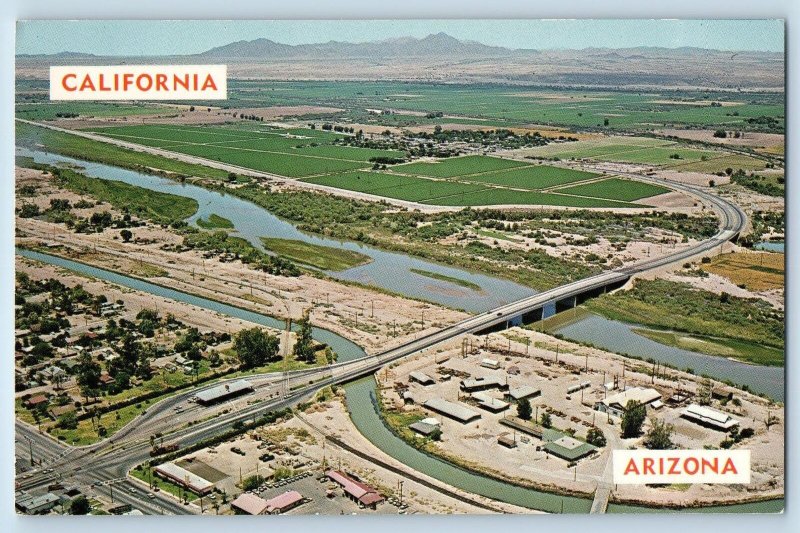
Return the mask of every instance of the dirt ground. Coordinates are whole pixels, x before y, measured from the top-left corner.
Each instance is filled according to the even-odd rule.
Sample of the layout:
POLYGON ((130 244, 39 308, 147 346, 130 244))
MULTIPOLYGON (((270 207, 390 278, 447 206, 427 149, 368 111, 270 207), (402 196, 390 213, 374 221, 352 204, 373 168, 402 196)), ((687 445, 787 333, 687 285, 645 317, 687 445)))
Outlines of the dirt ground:
POLYGON ((712 136, 715 130, 673 129, 665 129, 654 132, 659 135, 672 136, 684 139, 734 146, 743 146, 757 148, 765 148, 775 146, 782 146, 785 142, 785 136, 781 134, 777 134, 750 132, 745 132, 738 138, 731 137, 723 138, 719 138, 712 136))
MULTIPOLYGON (((619 432, 619 419, 593 410, 593 404, 616 390, 606 391, 603 384, 618 381, 619 389, 635 386, 656 388, 666 401, 677 389, 698 393, 702 378, 669 369, 653 380, 651 365, 520 328, 512 328, 503 332, 489 335, 487 348, 481 338, 474 338, 473 349, 463 358, 460 344, 426 352, 378 373, 384 406, 405 411, 421 411, 440 420, 443 436, 436 448, 475 467, 518 482, 548 486, 564 490, 591 492, 608 473, 606 469, 612 450, 641 445, 641 438, 621 439, 619 432), (541 396, 531 399, 534 417, 548 411, 557 430, 574 431, 577 438, 583 438, 593 424, 603 431, 609 444, 596 455, 579 460, 575 470, 565 461, 537 449, 543 443, 534 437, 516 433, 517 448, 509 449, 498 444, 497 437, 512 431, 498 423, 502 417, 517 415, 513 405, 503 413, 491 413, 474 404, 467 393, 459 391, 459 381, 467 376, 499 378, 511 387, 526 385, 542 390, 541 396), (460 403, 481 414, 480 420, 462 424, 421 407, 423 401, 435 397, 460 403), (408 380, 411 371, 421 371, 435 378, 437 383, 426 386, 408 380), (479 366, 484 357, 500 361, 501 369, 493 370, 479 366), (590 386, 579 393, 570 394, 566 388, 589 380, 590 386), (412 394, 414 405, 405 405, 398 393, 407 390, 412 394), (450 380, 442 379, 447 373, 455 375, 450 380)), ((729 413, 740 421, 742 427, 752 427, 757 435, 734 447, 752 450, 753 480, 749 486, 716 486, 694 485, 678 492, 672 488, 620 486, 614 490, 614 499, 663 504, 680 504, 742 501, 753 497, 782 495, 783 491, 783 464, 784 442, 783 408, 764 399, 715 382, 715 392, 732 392, 741 405, 713 403, 712 407, 729 413), (777 416, 780 422, 767 429, 764 422, 768 416, 777 416)), ((726 435, 679 417, 684 404, 674 407, 667 405, 658 410, 649 409, 648 414, 675 425, 674 442, 681 448, 699 448, 719 445, 726 435)), ((504 394, 497 390, 488 390, 490 396, 501 399, 504 394)))
MULTIPOLYGON (((242 491, 238 486, 240 480, 256 474, 269 478, 276 469, 287 468, 295 472, 310 471, 318 478, 327 468, 341 469, 355 475, 387 496, 399 497, 399 482, 403 481, 403 500, 409 507, 408 514, 488 514, 489 510, 451 497, 354 455, 325 439, 324 435, 333 435, 355 448, 404 471, 408 468, 384 454, 363 437, 353 425, 339 395, 332 399, 314 404, 303 413, 279 423, 251 431, 230 441, 195 452, 181 459, 191 458, 201 466, 207 465, 221 472, 226 476, 215 485, 227 493, 229 501, 242 491), (258 458, 265 453, 274 454, 274 459, 262 461, 258 458), (233 451, 233 447, 242 451, 238 454, 233 451)), ((358 509, 357 505, 341 496, 334 483, 320 483, 311 477, 312 483, 292 484, 279 490, 299 490, 303 495, 317 501, 326 499, 325 491, 330 489, 337 494, 332 501, 333 505, 325 505, 323 511, 331 514, 374 514, 376 511, 358 509), (338 509, 335 513, 331 513, 331 507, 338 509)), ((494 508, 499 512, 531 513, 530 510, 495 502, 479 496, 468 494, 451 487, 447 489, 494 508)), ((378 514, 396 514, 398 509, 384 502, 377 509, 378 514)), ((318 506, 313 502, 298 508, 290 514, 306 514, 318 506)), ((422 473, 413 472, 439 486, 446 486, 422 473)), ((230 511, 220 509, 226 514, 230 511)))
MULTIPOLYGON (((297 277, 273 276, 253 269, 238 261, 222 262, 216 257, 205 258, 202 251, 175 252, 162 249, 166 245, 180 244, 182 238, 171 231, 151 224, 133 229, 135 237, 129 244, 120 240, 118 230, 109 228, 103 232, 90 235, 72 232, 64 226, 30 218, 18 218, 18 243, 54 243, 63 247, 52 252, 110 269, 137 276, 187 292, 206 296, 277 317, 291 316, 295 321, 311 308, 311 322, 352 340, 370 352, 386 349, 466 317, 465 313, 352 285, 345 286, 333 280, 304 275, 297 277), (424 331, 421 317, 424 310, 425 316, 424 331)), ((39 179, 39 202, 47 206, 51 197, 65 198, 67 194, 49 187, 50 180, 39 179)), ((202 322, 205 311, 197 311, 189 322, 202 322)), ((103 209, 118 215, 110 206, 104 204, 103 209)), ((70 195, 71 200, 81 199, 76 195, 70 195)), ((32 175, 25 173, 26 179, 32 175)))

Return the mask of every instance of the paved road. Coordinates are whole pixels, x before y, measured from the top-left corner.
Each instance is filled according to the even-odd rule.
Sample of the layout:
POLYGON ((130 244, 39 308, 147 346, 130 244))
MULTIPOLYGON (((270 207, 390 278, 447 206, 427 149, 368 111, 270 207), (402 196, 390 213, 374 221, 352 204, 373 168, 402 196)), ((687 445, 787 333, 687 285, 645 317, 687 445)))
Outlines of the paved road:
MULTIPOLYGON (((605 272, 534 295, 467 319, 388 351, 322 368, 288 373, 290 394, 282 397, 267 399, 221 417, 201 421, 191 426, 174 427, 174 421, 165 413, 198 391, 187 392, 165 400, 148 410, 148 414, 134 421, 108 440, 70 452, 68 447, 18 421, 17 458, 24 462, 29 446, 28 437, 34 444, 34 454, 40 451, 49 467, 44 465, 20 481, 21 488, 30 489, 41 487, 61 478, 88 484, 116 480, 123 489, 115 491, 115 497, 148 513, 168 512, 179 513, 193 512, 193 506, 184 507, 170 498, 158 496, 153 500, 141 491, 136 494, 124 489, 132 487, 134 482, 124 479, 129 469, 149 458, 149 435, 161 431, 166 442, 178 442, 184 447, 221 433, 238 421, 247 422, 266 412, 294 405, 310 397, 319 389, 329 385, 342 383, 373 373, 386 364, 465 334, 475 333, 500 325, 533 309, 615 283, 626 281, 636 274, 678 263, 708 252, 737 236, 746 226, 746 216, 738 206, 696 187, 644 176, 630 175, 638 180, 660 184, 692 195, 712 205, 720 217, 720 228, 714 236, 690 248, 662 257, 641 262, 635 265, 605 272)), ((274 376, 252 376, 258 390, 274 386, 274 376)), ((99 493, 110 494, 111 484, 94 487, 99 493)), ((91 135, 62 129, 67 133, 85 136, 91 135)), ((204 416, 204 410, 197 409, 198 416, 204 416)), ((201 159, 200 164, 212 164, 201 159)), ((146 150, 155 153, 162 150, 146 150)))

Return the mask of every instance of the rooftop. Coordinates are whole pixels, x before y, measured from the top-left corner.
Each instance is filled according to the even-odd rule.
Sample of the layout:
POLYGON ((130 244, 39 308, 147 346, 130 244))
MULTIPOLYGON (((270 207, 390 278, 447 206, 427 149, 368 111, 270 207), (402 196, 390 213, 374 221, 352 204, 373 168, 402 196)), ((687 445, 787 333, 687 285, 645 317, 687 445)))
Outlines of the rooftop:
POLYGON ((242 493, 236 499, 231 502, 231 506, 238 509, 247 514, 254 515, 259 515, 265 512, 269 505, 268 501, 254 494, 242 493))
POLYGON ((739 424, 739 422, 726 413, 704 406, 696 404, 689 404, 681 413, 682 416, 707 424, 724 429, 728 429, 739 424))
POLYGON ((423 406, 434 411, 452 418, 464 423, 480 418, 480 414, 468 408, 461 404, 455 403, 439 398, 432 398, 424 402, 423 406))
POLYGON ((197 393, 197 399, 201 402, 208 403, 228 396, 246 391, 252 390, 252 385, 246 380, 241 379, 234 382, 220 385, 197 393))
POLYGON ((280 511, 296 504, 303 500, 303 496, 297 491, 293 490, 289 490, 266 501, 266 506, 267 512, 271 513, 275 511, 280 511))

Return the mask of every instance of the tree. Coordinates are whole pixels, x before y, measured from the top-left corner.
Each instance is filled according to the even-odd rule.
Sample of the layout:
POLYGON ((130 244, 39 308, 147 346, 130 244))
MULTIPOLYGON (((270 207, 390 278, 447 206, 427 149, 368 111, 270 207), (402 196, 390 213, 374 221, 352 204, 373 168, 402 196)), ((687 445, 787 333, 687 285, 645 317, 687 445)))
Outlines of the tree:
POLYGON ((277 337, 270 335, 264 330, 257 327, 243 330, 237 333, 234 340, 234 347, 241 364, 245 368, 251 368, 264 365, 268 362, 276 360, 278 355, 279 343, 277 337))
POLYGON ((518 417, 524 420, 530 420, 532 415, 532 409, 528 398, 521 398, 517 403, 517 413, 518 417))
POLYGON ((726 138, 727 136, 727 132, 722 129, 718 129, 713 133, 713 137, 718 138, 726 138))
POLYGON ((626 405, 621 424, 623 438, 630 438, 638 436, 640 434, 642 426, 646 418, 646 407, 637 400, 629 400, 626 405))
POLYGON ((77 382, 85 398, 97 397, 97 392, 100 386, 100 382, 101 370, 100 365, 93 361, 91 356, 87 351, 78 357, 77 376, 77 382))
POLYGON ((299 329, 293 351, 295 358, 310 364, 316 362, 316 356, 313 344, 312 331, 309 313, 308 311, 304 313, 302 318, 298 321, 299 329))
POLYGON ((78 421, 76 416, 75 411, 69 411, 59 416, 59 417, 56 423, 56 426, 62 429, 68 429, 66 430, 75 429, 78 427, 78 421))
POLYGON ((120 235, 125 243, 129 242, 133 236, 133 233, 128 229, 123 229, 120 231, 120 235))
POLYGON ((550 428, 552 425, 552 420, 550 414, 546 412, 543 412, 540 418, 540 422, 542 426, 546 428, 550 428))
POLYGON ((69 509, 69 513, 72 515, 84 515, 88 514, 91 510, 91 506, 88 500, 85 496, 81 495, 71 501, 69 509))
POLYGON ((586 441, 591 444, 597 447, 604 447, 607 442, 605 437, 603 433, 598 427, 593 427, 589 429, 587 434, 586 441))
POLYGON ((662 450, 671 449, 673 445, 671 438, 674 430, 674 426, 658 419, 654 417, 651 420, 651 426, 645 437, 643 444, 647 449, 662 450))
POLYGON ((247 477, 243 480, 242 484, 242 488, 244 491, 248 491, 256 489, 264 482, 264 477, 260 475, 255 475, 247 477))

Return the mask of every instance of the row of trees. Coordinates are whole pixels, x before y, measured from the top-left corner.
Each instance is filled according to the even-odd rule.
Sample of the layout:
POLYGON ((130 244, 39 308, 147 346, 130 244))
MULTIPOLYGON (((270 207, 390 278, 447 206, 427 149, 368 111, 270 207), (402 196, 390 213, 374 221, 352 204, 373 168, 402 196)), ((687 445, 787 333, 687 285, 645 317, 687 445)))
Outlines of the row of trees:
MULTIPOLYGON (((240 331, 235 337, 234 346, 242 368, 256 368, 280 360, 280 340, 276 335, 272 335, 262 328, 256 327, 240 331)), ((296 339, 292 353, 296 360, 311 364, 316 363, 316 350, 313 339, 309 312, 306 312, 298 322, 299 329, 296 334, 296 339)), ((327 358, 332 361, 332 356, 327 358)))

